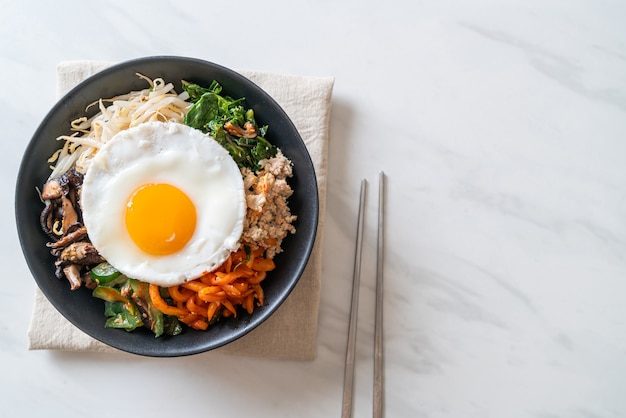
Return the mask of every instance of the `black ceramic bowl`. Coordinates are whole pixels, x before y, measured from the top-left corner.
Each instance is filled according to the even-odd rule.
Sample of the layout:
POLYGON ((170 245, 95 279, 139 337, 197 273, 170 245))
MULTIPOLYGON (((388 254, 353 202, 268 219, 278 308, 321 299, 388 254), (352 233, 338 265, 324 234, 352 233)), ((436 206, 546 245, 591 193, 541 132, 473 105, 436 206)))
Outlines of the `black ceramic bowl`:
POLYGON ((281 107, 262 89, 238 73, 210 62, 182 57, 147 57, 126 62, 107 68, 81 83, 64 96, 50 111, 34 134, 25 152, 17 178, 15 207, 17 226, 23 252, 30 270, 43 294, 62 315, 87 334, 108 345, 129 352, 148 356, 167 357, 189 355, 207 351, 229 343, 245 335, 269 317, 288 296, 301 276, 313 247, 318 219, 318 199, 316 178, 313 165, 307 150, 296 128, 281 107), (160 77, 175 84, 177 92, 181 91, 181 79, 206 85, 216 79, 223 87, 223 93, 232 97, 245 97, 246 105, 254 110, 259 125, 269 125, 268 138, 294 163, 294 175, 290 182, 294 192, 289 202, 292 211, 298 218, 295 225, 297 232, 283 240, 283 252, 275 258, 276 267, 264 282, 265 304, 250 315, 241 309, 237 317, 220 320, 205 331, 187 329, 179 336, 155 338, 148 330, 141 328, 133 332, 104 328, 103 301, 91 296, 91 291, 83 287, 72 292, 67 281, 56 278, 53 257, 46 246, 47 238, 40 228, 39 217, 43 207, 36 190, 44 184, 50 174, 47 159, 61 144, 55 139, 59 136, 69 134, 69 122, 84 115, 86 105, 100 98, 107 98, 146 87, 146 82, 136 77, 137 72, 152 78, 160 77))

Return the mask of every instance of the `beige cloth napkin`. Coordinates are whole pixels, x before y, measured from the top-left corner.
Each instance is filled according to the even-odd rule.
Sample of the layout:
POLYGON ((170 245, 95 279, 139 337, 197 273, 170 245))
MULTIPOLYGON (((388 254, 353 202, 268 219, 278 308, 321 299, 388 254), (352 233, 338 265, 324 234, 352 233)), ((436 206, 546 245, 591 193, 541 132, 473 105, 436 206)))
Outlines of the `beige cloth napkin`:
MULTIPOLYGON (((327 174, 327 155, 331 98, 334 81, 333 77, 308 77, 249 71, 239 71, 268 92, 283 108, 293 121, 304 140, 315 166, 319 190, 320 204, 320 217, 316 242, 308 264, 298 284, 285 302, 268 320, 241 339, 215 350, 222 353, 250 356, 286 359, 311 360, 316 357, 316 345, 321 276, 321 250, 324 220, 327 174)), ((32 350, 47 349, 81 351, 118 351, 86 335, 63 317, 37 288, 28 337, 28 348, 32 350)), ((57 68, 57 94, 61 96, 78 83, 112 63, 93 61, 72 61, 60 63, 57 68)))

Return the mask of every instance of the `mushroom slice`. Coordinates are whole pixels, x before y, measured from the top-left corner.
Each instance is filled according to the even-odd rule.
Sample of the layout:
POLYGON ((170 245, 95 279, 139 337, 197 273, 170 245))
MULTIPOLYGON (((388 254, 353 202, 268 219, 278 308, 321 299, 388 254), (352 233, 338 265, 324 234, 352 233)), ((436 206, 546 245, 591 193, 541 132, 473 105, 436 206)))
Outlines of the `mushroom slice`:
POLYGON ((41 197, 43 200, 47 200, 59 198, 63 193, 63 188, 58 178, 54 178, 45 183, 42 190, 41 197))
POLYGON ((68 281, 69 281, 71 290, 75 290, 81 287, 82 282, 80 274, 80 267, 76 264, 69 264, 63 268, 63 272, 68 281))
POLYGON ((67 233, 67 232, 72 225, 78 222, 78 215, 70 199, 65 196, 61 196, 62 203, 63 219, 62 224, 62 228, 63 234, 67 233))
POLYGON ((88 265, 97 264, 104 261, 104 259, 90 242, 74 242, 64 249, 60 254, 57 263, 66 264, 70 264, 70 263, 82 265, 88 265))
POLYGON ((87 235, 87 231, 85 226, 79 226, 79 227, 70 232, 66 233, 62 238, 55 242, 46 243, 48 247, 54 249, 62 248, 81 239, 87 235))

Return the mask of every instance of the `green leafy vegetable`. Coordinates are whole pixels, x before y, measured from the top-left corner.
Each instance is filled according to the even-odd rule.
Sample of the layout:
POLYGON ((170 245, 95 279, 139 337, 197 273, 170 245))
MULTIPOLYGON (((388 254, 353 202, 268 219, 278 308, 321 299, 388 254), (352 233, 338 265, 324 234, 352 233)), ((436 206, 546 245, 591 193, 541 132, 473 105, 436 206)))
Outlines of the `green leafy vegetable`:
POLYGON ((176 317, 172 316, 164 315, 164 334, 171 336, 179 335, 183 332, 183 328, 180 322, 176 317))
POLYGON ((121 328, 127 331, 132 331, 143 325, 139 311, 135 305, 127 298, 122 295, 119 290, 108 286, 97 286, 93 291, 93 296, 105 300, 105 306, 104 315, 108 318, 105 323, 105 327, 110 328, 121 328))
POLYGON ((190 83, 182 79, 183 88, 190 96, 190 102, 194 103, 204 94, 208 92, 212 92, 218 95, 221 93, 222 89, 221 85, 215 80, 210 84, 209 88, 205 88, 193 83, 190 83))
POLYGON ((179 335, 182 331, 182 326, 176 317, 165 315, 154 306, 149 295, 149 284, 133 279, 129 279, 122 275, 124 281, 115 286, 99 285, 92 291, 94 297, 104 300, 104 313, 107 318, 105 328, 119 328, 131 331, 143 326, 149 329, 158 337, 162 335, 179 335))
POLYGON ((255 118, 253 109, 245 109, 244 104, 244 98, 234 99, 228 96, 221 95, 222 86, 214 80, 209 87, 205 88, 193 83, 183 81, 183 89, 187 91, 193 104, 185 116, 184 123, 189 126, 207 133, 217 140, 231 155, 237 164, 241 167, 247 167, 254 170, 260 168, 259 161, 276 156, 277 148, 264 138, 267 132, 267 126, 258 126, 255 118))
POLYGON ((213 120, 217 118, 219 114, 218 100, 216 95, 210 92, 203 95, 189 110, 184 119, 185 124, 191 127, 202 130, 213 120))

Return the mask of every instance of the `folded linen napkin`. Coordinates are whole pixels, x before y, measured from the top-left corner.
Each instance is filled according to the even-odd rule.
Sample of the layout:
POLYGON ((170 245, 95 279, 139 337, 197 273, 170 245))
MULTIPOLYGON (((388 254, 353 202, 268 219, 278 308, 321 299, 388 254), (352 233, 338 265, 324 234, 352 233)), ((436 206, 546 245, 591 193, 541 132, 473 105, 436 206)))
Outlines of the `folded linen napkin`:
MULTIPOLYGON (((245 336, 214 351, 228 354, 285 359, 308 360, 315 358, 321 277, 321 250, 324 222, 327 170, 327 152, 331 98, 334 81, 333 77, 308 77, 249 71, 239 72, 267 91, 283 108, 295 124, 303 139, 314 163, 319 189, 320 215, 316 242, 307 266, 299 282, 283 305, 265 322, 245 336)), ((118 351, 86 335, 63 317, 37 288, 28 335, 28 349, 33 350, 45 349, 79 351, 118 351)), ((78 83, 112 63, 95 61, 72 61, 60 63, 57 68, 57 93, 60 97, 78 83)))

